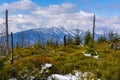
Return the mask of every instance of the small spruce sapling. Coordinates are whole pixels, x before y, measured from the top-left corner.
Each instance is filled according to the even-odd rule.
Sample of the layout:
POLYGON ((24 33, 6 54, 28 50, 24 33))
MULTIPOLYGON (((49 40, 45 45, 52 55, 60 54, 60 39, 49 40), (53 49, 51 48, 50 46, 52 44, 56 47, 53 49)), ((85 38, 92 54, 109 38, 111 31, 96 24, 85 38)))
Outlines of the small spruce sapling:
POLYGON ((95 52, 94 45, 95 45, 93 39, 91 39, 88 44, 87 49, 85 53, 90 54, 93 56, 97 55, 96 54, 96 50, 95 52))

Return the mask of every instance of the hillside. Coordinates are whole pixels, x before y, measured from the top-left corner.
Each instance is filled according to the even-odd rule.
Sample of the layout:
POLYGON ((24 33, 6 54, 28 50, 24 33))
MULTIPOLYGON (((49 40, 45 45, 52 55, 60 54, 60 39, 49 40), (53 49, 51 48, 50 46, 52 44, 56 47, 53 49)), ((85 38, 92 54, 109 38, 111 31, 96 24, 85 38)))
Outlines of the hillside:
MULTIPOLYGON (((20 32, 14 33, 13 36, 14 40, 13 38, 14 42, 14 44, 15 46, 17 42, 20 44, 22 40, 21 38, 24 38, 24 42, 25 42, 24 46, 29 45, 27 46, 32 45, 36 43, 40 40, 42 44, 45 44, 47 40, 54 39, 52 40, 57 41, 60 43, 58 44, 63 43, 63 38, 65 34, 68 38, 70 35, 73 39, 77 32, 77 29, 70 30, 66 30, 66 29, 62 27, 58 28, 57 27, 53 27, 51 28, 40 28, 27 30, 20 32)), ((81 30, 79 30, 79 35, 83 40, 85 33, 85 31, 81 30)), ((100 35, 101 34, 95 34, 95 40, 97 40, 100 35)))
MULTIPOLYGON (((86 74, 87 76, 88 77, 83 77, 83 76, 77 80, 84 80, 81 78, 93 79, 93 78, 96 80, 96 79, 103 80, 119 80, 120 78, 120 66, 118 62, 120 61, 120 51, 118 50, 111 50, 108 43, 96 43, 94 49, 98 54, 96 55, 100 55, 96 58, 95 58, 91 56, 85 56, 84 53, 87 49, 87 46, 79 46, 69 45, 65 47, 62 46, 56 47, 47 46, 46 48, 42 47, 33 46, 25 48, 15 48, 14 51, 13 64, 10 64, 10 54, 6 57, 1 57, 0 62, 0 80, 7 80, 11 78, 16 78, 19 80, 29 80, 33 78, 36 80, 51 80, 51 75, 54 76, 60 76, 64 78, 66 76, 61 76, 63 75, 71 73, 73 75, 75 75, 75 71, 86 74), (47 69, 42 67, 42 65, 46 65, 45 64, 51 67, 49 68, 47 69), (50 77, 49 78, 49 79, 46 78, 50 77), (43 72, 42 70, 43 68, 43 72), (50 65, 51 63, 51 66, 50 65)), ((77 76, 72 76, 75 77, 77 76)), ((73 80, 76 78, 72 79, 73 80)), ((68 80, 70 79, 65 79, 68 80)), ((69 78, 68 76, 67 78, 69 78)))
POLYGON ((51 27, 53 28, 40 28, 28 30, 20 32, 18 32, 13 34, 14 38, 14 43, 19 42, 20 41, 22 36, 24 37, 24 41, 27 43, 28 42, 31 44, 33 44, 37 42, 39 40, 41 40, 44 45, 46 41, 52 38, 55 40, 59 41, 59 43, 64 41, 63 40, 64 35, 68 36, 72 36, 72 38, 75 34, 75 30, 71 31, 69 31, 61 27, 62 28, 51 27))

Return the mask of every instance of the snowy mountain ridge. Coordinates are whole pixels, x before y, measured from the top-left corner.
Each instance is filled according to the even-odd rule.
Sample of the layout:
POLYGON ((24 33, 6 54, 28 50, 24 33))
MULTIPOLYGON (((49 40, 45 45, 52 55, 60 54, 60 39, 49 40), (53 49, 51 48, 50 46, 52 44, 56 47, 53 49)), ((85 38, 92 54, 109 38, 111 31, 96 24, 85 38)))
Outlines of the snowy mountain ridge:
MULTIPOLYGON (((44 43, 48 40, 52 38, 54 40, 59 42, 60 43, 64 42, 63 41, 64 36, 65 34, 68 38, 68 36, 74 37, 77 32, 76 30, 66 30, 66 29, 62 27, 58 28, 56 27, 52 27, 50 28, 40 28, 28 30, 20 32, 15 33, 13 34, 14 38, 14 44, 18 42, 19 44, 22 40, 22 36, 24 38, 24 42, 27 43, 33 44, 37 42, 38 42, 39 39, 42 43, 44 43)), ((80 30, 79 33, 79 35, 84 34, 84 31, 80 30)))

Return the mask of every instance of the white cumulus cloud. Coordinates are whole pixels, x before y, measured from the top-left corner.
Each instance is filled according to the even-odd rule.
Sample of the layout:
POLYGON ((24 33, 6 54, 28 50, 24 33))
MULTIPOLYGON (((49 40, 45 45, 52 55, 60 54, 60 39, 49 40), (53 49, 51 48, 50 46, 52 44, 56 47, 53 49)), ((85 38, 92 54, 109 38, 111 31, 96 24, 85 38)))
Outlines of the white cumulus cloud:
MULTIPOLYGON (((8 9, 9 13, 9 19, 12 21, 9 21, 9 31, 12 32, 16 32, 20 31, 25 30, 36 28, 45 27, 61 27, 61 26, 65 28, 66 29, 72 29, 70 30, 77 28, 77 27, 82 30, 88 30, 88 29, 92 30, 93 18, 94 13, 91 13, 83 11, 78 11, 75 5, 71 3, 56 4, 52 4, 47 7, 42 7, 35 3, 30 0, 20 0, 15 2, 9 3, 5 3, 1 5, 0 6, 0 13, 5 12, 6 9, 8 9)), ((96 32, 99 32, 97 33, 104 31, 104 29, 113 29, 117 31, 120 31, 119 27, 120 25, 120 18, 119 16, 117 17, 106 18, 96 15, 96 32)), ((0 24, 6 23, 5 22, 4 17, 1 16, 0 19, 0 24)))

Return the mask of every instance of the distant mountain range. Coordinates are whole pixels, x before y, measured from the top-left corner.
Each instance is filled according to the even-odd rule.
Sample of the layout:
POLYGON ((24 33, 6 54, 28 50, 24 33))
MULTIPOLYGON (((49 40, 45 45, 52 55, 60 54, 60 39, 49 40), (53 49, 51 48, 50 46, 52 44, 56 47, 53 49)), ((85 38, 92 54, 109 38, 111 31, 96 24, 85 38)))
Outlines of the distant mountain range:
MULTIPOLYGON (((75 30, 67 30, 62 27, 58 28, 57 27, 53 27, 51 28, 40 28, 28 30, 20 32, 14 33, 13 36, 14 40, 14 44, 16 44, 18 42, 19 43, 23 41, 24 39, 24 43, 27 44, 33 44, 37 42, 38 42, 39 39, 43 44, 47 41, 47 40, 52 38, 54 40, 59 42, 60 43, 64 42, 63 41, 63 39, 64 35, 74 37, 77 32, 77 30, 73 29, 75 30)), ((80 30, 79 29, 79 34, 83 39, 83 37, 85 33, 84 31, 80 30)))

